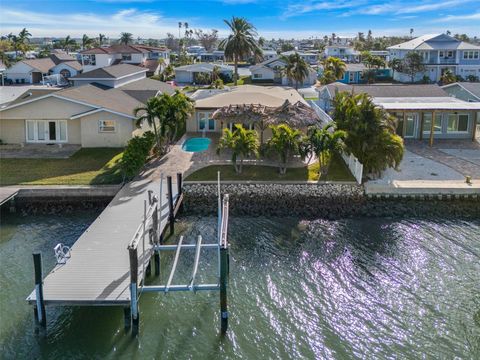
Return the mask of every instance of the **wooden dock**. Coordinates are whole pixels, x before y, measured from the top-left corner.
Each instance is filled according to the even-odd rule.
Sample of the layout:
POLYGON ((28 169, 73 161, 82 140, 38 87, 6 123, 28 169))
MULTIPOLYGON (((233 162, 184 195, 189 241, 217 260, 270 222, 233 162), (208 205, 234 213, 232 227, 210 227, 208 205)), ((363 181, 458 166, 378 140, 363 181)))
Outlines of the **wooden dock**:
MULTIPOLYGON (((43 304, 65 306, 75 305, 96 306, 127 306, 131 304, 130 280, 130 263, 128 247, 143 221, 144 215, 145 202, 149 197, 149 191, 160 198, 161 211, 159 228, 161 234, 169 222, 171 212, 168 199, 168 188, 166 180, 160 187, 160 180, 154 181, 147 179, 129 183, 120 190, 110 203, 90 226, 79 238, 71 248, 71 257, 67 259, 66 264, 57 264, 53 270, 43 279, 43 304)), ((153 251, 153 245, 148 240, 139 242, 138 273, 139 280, 143 280, 144 273, 153 251)), ((173 204, 180 205, 181 199, 178 195, 179 189, 176 183, 181 182, 181 176, 172 187, 173 204)), ((33 305, 38 304, 36 295, 39 290, 35 289, 26 300, 33 305)))

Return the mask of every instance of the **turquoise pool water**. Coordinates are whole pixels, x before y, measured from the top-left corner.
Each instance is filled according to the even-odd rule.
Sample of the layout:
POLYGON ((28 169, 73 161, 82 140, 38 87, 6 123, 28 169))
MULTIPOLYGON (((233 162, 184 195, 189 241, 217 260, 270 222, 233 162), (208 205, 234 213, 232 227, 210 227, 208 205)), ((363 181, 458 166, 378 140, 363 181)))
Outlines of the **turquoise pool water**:
POLYGON ((191 152, 199 152, 207 150, 211 142, 211 139, 207 138, 190 138, 183 144, 182 148, 184 151, 191 152))

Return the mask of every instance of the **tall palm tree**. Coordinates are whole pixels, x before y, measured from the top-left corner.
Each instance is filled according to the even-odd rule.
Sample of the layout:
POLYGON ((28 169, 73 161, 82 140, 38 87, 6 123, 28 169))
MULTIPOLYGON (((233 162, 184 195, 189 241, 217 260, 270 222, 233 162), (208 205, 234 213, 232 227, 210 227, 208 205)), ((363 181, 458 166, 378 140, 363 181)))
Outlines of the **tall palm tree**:
POLYGON ((99 46, 102 46, 104 41, 105 41, 106 37, 105 35, 100 33, 98 37, 98 40, 99 46))
POLYGON ((237 85, 238 77, 238 62, 244 58, 256 52, 261 51, 256 39, 257 35, 256 28, 244 18, 234 16, 230 21, 224 19, 224 21, 230 29, 231 33, 226 39, 222 40, 219 47, 225 50, 225 58, 233 59, 234 65, 234 85, 237 85))
POLYGON ((279 171, 281 175, 285 174, 287 169, 286 165, 291 156, 295 154, 299 153, 299 148, 302 135, 300 131, 292 128, 285 124, 281 124, 276 126, 274 125, 270 127, 272 131, 272 136, 269 140, 267 144, 270 151, 279 155, 279 171))
POLYGON ((234 124, 235 128, 232 132, 228 127, 223 130, 223 134, 219 141, 217 149, 217 153, 220 153, 222 150, 227 149, 231 150, 232 156, 232 162, 235 169, 236 173, 241 174, 243 169, 243 161, 245 157, 252 155, 258 156, 258 138, 255 130, 247 130, 240 124, 234 124), (237 158, 240 158, 240 164, 237 164, 237 158))
POLYGON ((75 48, 77 45, 76 41, 69 36, 71 35, 67 35, 63 40, 60 40, 60 45, 62 49, 68 53, 71 50, 75 49, 75 48))
POLYGON ((82 50, 84 50, 94 45, 94 39, 89 37, 85 34, 84 34, 82 38, 82 50))
POLYGON ((149 127, 153 127, 155 136, 157 151, 161 152, 161 141, 157 127, 157 123, 159 119, 159 97, 153 97, 148 99, 145 105, 143 106, 136 107, 133 112, 136 119, 136 126, 141 127, 143 123, 147 123, 149 127))
POLYGON ((297 52, 288 56, 282 56, 281 58, 286 64, 284 70, 283 68, 284 73, 290 81, 295 82, 295 89, 298 89, 298 84, 303 82, 309 75, 309 65, 305 61, 297 52))
POLYGON ((28 42, 30 36, 32 36, 26 28, 23 28, 20 32, 18 36, 18 37, 22 44, 23 43, 28 42))
POLYGON ((119 40, 121 44, 127 45, 133 42, 133 35, 130 33, 126 32, 122 32, 119 40))
POLYGON ((346 70, 346 65, 341 59, 333 57, 329 57, 322 61, 323 69, 324 73, 327 72, 331 72, 335 78, 336 80, 341 79, 343 78, 346 70))
POLYGON ((313 127, 308 130, 308 138, 311 145, 311 150, 314 152, 318 159, 320 167, 320 171, 322 175, 327 175, 329 160, 333 151, 338 151, 342 148, 343 144, 342 140, 344 140, 346 136, 346 132, 341 130, 336 130, 336 124, 332 122, 321 129, 317 127, 313 127))

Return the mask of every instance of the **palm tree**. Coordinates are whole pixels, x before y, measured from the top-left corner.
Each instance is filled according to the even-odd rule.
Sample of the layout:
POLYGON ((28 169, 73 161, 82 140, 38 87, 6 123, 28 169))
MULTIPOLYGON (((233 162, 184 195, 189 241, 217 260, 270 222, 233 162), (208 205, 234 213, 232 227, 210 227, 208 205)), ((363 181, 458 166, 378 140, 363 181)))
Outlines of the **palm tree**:
POLYGON ((174 95, 170 95, 164 92, 159 98, 158 109, 157 113, 160 121, 160 135, 165 141, 165 151, 167 151, 176 138, 184 133, 186 126, 186 121, 194 112, 194 101, 189 98, 184 94, 178 91, 176 91, 174 95))
POLYGON ((68 53, 71 50, 75 49, 75 48, 77 45, 76 41, 69 36, 71 35, 69 35, 64 38, 64 39, 60 41, 60 45, 62 49, 68 53))
POLYGON ((453 83, 456 81, 456 77, 454 73, 449 69, 446 69, 441 76, 440 80, 442 83, 442 85, 445 85, 453 83))
POLYGON ((217 153, 220 153, 222 150, 227 149, 231 150, 232 154, 232 161, 236 173, 241 174, 243 169, 243 161, 245 157, 252 155, 258 156, 258 138, 255 130, 247 130, 240 124, 234 124, 235 129, 232 131, 226 127, 223 131, 223 134, 219 141, 219 144, 217 148, 217 153), (237 158, 240 158, 240 165, 237 164, 237 158))
POLYGON ((368 94, 362 93, 357 95, 347 92, 340 92, 335 95, 333 117, 337 123, 337 128, 346 132, 345 145, 348 152, 353 154, 363 165, 365 174, 373 173, 379 174, 388 167, 397 168, 403 158, 404 150, 403 141, 399 136, 395 134, 396 126, 396 120, 382 108, 373 103, 372 99, 368 94))
POLYGON ((283 70, 284 73, 291 82, 295 82, 295 89, 298 89, 298 84, 303 82, 309 75, 309 65, 305 61, 297 52, 288 56, 282 56, 281 58, 286 64, 283 70))
POLYGON ((106 36, 105 35, 100 33, 98 37, 98 40, 99 46, 102 46, 104 41, 106 38, 106 36))
POLYGON ((159 97, 153 97, 148 99, 145 106, 140 106, 135 108, 133 113, 136 118, 136 126, 140 128, 145 121, 149 127, 153 127, 156 141, 157 152, 161 152, 161 141, 157 127, 157 123, 159 119, 159 97))
POLYGON ((235 16, 229 21, 224 19, 224 21, 231 30, 231 34, 226 39, 222 40, 219 47, 225 50, 225 58, 233 59, 234 65, 234 85, 237 85, 238 77, 238 62, 244 58, 261 50, 256 40, 257 34, 256 28, 244 18, 236 17, 235 16))
POLYGON ((161 75, 160 78, 162 81, 166 81, 170 80, 174 77, 175 73, 174 67, 170 64, 166 66, 160 75, 161 75))
POLYGON ((333 57, 328 57, 328 58, 322 61, 323 69, 324 73, 329 72, 334 76, 336 80, 341 79, 343 78, 346 70, 346 65, 341 59, 333 57))
POLYGON ((314 152, 318 159, 320 167, 320 172, 322 175, 326 175, 328 170, 328 166, 331 156, 334 151, 338 151, 342 148, 343 144, 342 140, 344 140, 346 136, 346 132, 341 130, 336 130, 336 124, 332 122, 321 129, 317 127, 311 127, 308 131, 308 138, 311 145, 311 150, 314 152))
POLYGON ((181 30, 183 23, 182 22, 178 22, 179 34, 179 39, 181 36, 181 30))
POLYGON ((395 71, 401 71, 402 65, 402 60, 398 58, 394 58, 388 62, 388 66, 392 69, 392 78, 394 78, 395 71))
POLYGON ((82 38, 82 49, 85 50, 85 49, 90 47, 93 46, 94 40, 93 38, 89 38, 85 33, 82 38))
POLYGON ((130 33, 126 32, 122 32, 120 38, 119 42, 122 44, 127 45, 133 42, 133 35, 130 33))
POLYGON ((20 32, 18 36, 19 41, 23 44, 29 40, 28 38, 31 36, 32 36, 26 28, 23 28, 20 32))
POLYGON ((291 156, 295 154, 299 153, 299 148, 302 135, 300 131, 292 128, 285 124, 281 124, 276 126, 274 125, 270 127, 272 131, 272 136, 269 140, 267 144, 270 151, 279 155, 280 160, 279 165, 279 171, 281 175, 285 174, 287 169, 286 165, 291 156))
POLYGON ((218 79, 220 78, 220 67, 216 65, 214 65, 212 70, 211 77, 211 81, 214 82, 218 79))

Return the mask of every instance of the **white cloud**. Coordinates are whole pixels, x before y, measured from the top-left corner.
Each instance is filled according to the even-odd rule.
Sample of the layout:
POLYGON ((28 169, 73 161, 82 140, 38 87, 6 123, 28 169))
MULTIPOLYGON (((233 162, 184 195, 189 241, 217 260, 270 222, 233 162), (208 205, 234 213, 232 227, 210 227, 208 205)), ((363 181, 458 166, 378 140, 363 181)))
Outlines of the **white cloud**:
MULTIPOLYGON (((473 14, 467 15, 450 15, 431 21, 436 23, 441 22, 449 22, 471 20, 480 20, 480 12, 478 12, 473 14)), ((478 22, 477 25, 477 29, 476 29, 478 32, 478 22)))
POLYGON ((340 0, 335 1, 310 1, 297 3, 293 4, 289 4, 284 12, 281 17, 284 19, 316 11, 325 10, 333 10, 350 9, 357 6, 363 5, 366 2, 363 0, 352 1, 340 0))
POLYGON ((85 33, 90 36, 95 36, 99 33, 103 33, 110 37, 118 37, 121 32, 131 32, 134 36, 159 38, 165 37, 167 32, 171 32, 175 33, 178 29, 176 20, 165 18, 160 13, 152 12, 144 12, 133 9, 125 9, 112 14, 82 13, 67 14, 61 15, 47 13, 31 12, 23 10, 19 10, 3 8, 0 17, 0 21, 2 24, 2 33, 17 32, 23 27, 27 27, 34 36, 54 36, 59 37, 69 35, 76 37, 80 37, 85 33))

